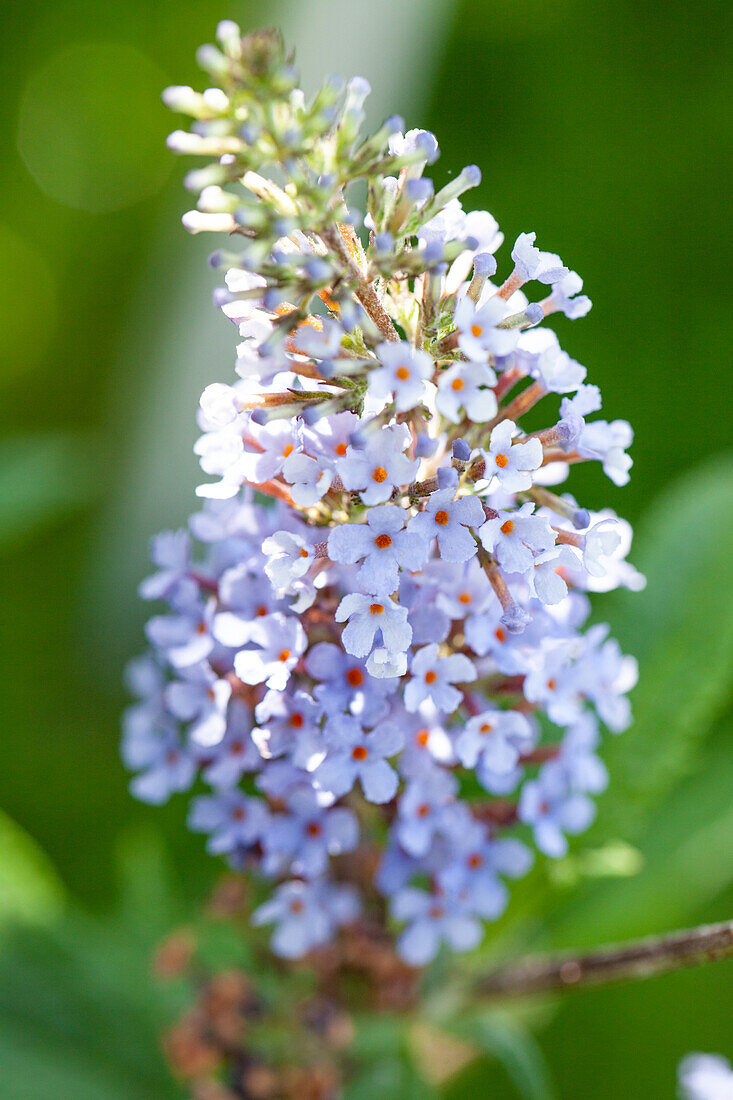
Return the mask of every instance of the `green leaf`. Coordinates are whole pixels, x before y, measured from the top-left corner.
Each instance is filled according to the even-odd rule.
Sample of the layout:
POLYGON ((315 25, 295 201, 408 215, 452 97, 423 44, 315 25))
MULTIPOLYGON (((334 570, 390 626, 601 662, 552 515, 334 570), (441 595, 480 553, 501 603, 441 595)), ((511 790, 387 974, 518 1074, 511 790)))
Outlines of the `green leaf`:
MULTIPOLYGON (((180 1095, 158 1051, 158 1035, 174 1018, 181 1005, 181 991, 160 985, 151 974, 150 958, 160 932, 155 921, 146 927, 123 909, 102 919, 92 919, 69 904, 43 853, 15 826, 0 816, 0 915, 4 923, 0 944, 0 1090, 3 1100, 35 1100, 51 1096, 55 1100, 148 1100, 174 1100, 180 1095)), ((139 897, 148 890, 154 911, 166 891, 166 876, 159 872, 154 891, 143 860, 135 862, 142 881, 131 891, 139 897)))
POLYGON ((522 1027, 516 1020, 505 1014, 493 1011, 470 1016, 455 1022, 450 1029, 456 1035, 475 1044, 477 1048, 492 1059, 501 1063, 520 1096, 525 1100, 554 1100, 556 1095, 542 1050, 530 1032, 522 1027))
POLYGON ((407 1057, 389 1056, 378 1061, 362 1071, 345 1089, 345 1100, 438 1100, 439 1092, 420 1075, 407 1057))
POLYGON ((640 681, 633 695, 634 724, 623 736, 607 738, 604 752, 611 778, 608 794, 600 802, 599 817, 592 838, 618 835, 633 842, 653 810, 687 771, 712 722, 720 715, 730 694, 733 657, 733 588, 730 584, 730 564, 733 557, 733 461, 718 458, 675 483, 652 506, 644 520, 636 562, 649 579, 644 593, 619 593, 616 602, 603 610, 625 650, 640 657, 640 681))
POLYGON ((0 442, 0 549, 1 551, 93 501, 99 492, 99 451, 93 438, 77 434, 56 432, 47 434, 17 437, 0 442))
POLYGON ((0 932, 15 923, 49 924, 59 917, 63 910, 65 902, 65 890, 48 858, 27 833, 0 810, 0 932))

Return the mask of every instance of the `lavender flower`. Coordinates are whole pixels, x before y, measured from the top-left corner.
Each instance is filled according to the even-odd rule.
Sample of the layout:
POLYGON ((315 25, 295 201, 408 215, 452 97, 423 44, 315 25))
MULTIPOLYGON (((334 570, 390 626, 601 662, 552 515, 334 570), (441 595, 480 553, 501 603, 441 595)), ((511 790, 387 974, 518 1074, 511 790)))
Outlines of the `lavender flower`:
MULTIPOLYGON (((214 299, 239 332, 233 378, 206 386, 196 418, 201 434, 194 448, 208 481, 196 489, 203 502, 184 532, 165 532, 152 543, 154 573, 141 585, 141 596, 165 603, 145 628, 152 654, 131 666, 129 681, 135 700, 124 717, 122 752, 137 797, 158 804, 202 781, 208 789, 192 799, 188 824, 234 867, 277 883, 252 920, 273 926, 272 949, 290 959, 324 946, 361 911, 356 887, 332 878, 332 858, 344 855, 338 875, 356 880, 367 865, 397 927, 396 950, 412 966, 426 966, 442 946, 469 951, 510 902, 508 881, 527 872, 533 847, 556 859, 594 818, 593 798, 609 779, 598 754, 603 728, 620 733, 632 720, 627 697, 637 668, 600 626, 586 627, 589 591, 644 585, 628 561, 631 528, 607 509, 593 515, 558 487, 576 462, 597 461, 617 486, 629 478, 632 430, 625 420, 592 420, 601 407, 601 394, 543 321, 560 311, 573 320, 588 311, 580 277, 526 233, 517 238, 504 281, 492 282, 503 236, 489 211, 464 211, 461 196, 481 178, 471 165, 437 191, 425 172, 439 154, 436 139, 425 131, 399 132, 393 119, 373 135, 362 135, 366 82, 328 83, 310 100, 301 94, 283 44, 274 32, 245 39, 227 22, 216 46, 200 54, 212 86, 204 96, 177 87, 166 100, 193 117, 192 131, 173 134, 171 148, 205 159, 186 179, 200 202, 183 221, 188 230, 224 233, 211 261, 227 283, 214 299), (354 211, 353 184, 367 197, 368 242, 354 211), (529 433, 522 418, 548 403, 547 427, 529 433), (348 860, 357 843, 366 859, 348 860)), ((365 890, 368 920, 390 935, 383 911, 365 890)))

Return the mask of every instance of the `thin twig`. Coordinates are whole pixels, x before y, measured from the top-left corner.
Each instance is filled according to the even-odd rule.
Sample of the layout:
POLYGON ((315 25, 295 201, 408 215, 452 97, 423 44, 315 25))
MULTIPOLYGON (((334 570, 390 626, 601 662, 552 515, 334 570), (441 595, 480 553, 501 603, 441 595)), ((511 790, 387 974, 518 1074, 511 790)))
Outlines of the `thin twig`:
POLYGON ((379 299, 373 284, 366 279, 355 260, 350 255, 349 250, 337 228, 333 227, 321 232, 321 237, 331 250, 335 252, 347 270, 350 278, 356 283, 354 292, 368 314, 375 323, 384 337, 388 340, 395 342, 400 339, 392 321, 379 299))
POLYGON ((663 936, 646 938, 626 944, 606 946, 586 954, 570 954, 532 957, 501 968, 481 979, 474 986, 478 997, 512 997, 541 992, 595 985, 624 980, 644 978, 675 969, 733 957, 733 920, 675 932, 663 936))

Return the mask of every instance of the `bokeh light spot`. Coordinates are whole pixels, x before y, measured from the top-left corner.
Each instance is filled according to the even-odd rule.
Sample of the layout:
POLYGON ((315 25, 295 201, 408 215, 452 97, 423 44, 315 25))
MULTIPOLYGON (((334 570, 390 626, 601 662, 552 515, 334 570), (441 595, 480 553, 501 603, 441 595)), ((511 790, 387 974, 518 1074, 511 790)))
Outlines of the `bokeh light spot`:
POLYGON ((160 93, 167 81, 158 67, 143 54, 125 43, 103 42, 76 43, 58 51, 31 74, 22 96, 18 129, 18 149, 31 175, 45 194, 70 207, 91 212, 117 211, 159 190, 169 173, 172 161, 163 145, 168 123, 160 104, 160 93))

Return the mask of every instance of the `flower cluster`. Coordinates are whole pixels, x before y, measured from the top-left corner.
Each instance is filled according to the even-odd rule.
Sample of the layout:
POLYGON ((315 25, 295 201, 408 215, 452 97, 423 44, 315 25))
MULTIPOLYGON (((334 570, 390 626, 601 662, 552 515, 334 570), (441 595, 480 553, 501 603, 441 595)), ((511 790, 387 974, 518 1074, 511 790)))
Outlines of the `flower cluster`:
POLYGON ((193 116, 192 130, 171 135, 171 148, 210 160, 185 180, 200 197, 185 226, 224 233, 225 246, 211 258, 227 282, 215 301, 239 329, 235 382, 209 385, 200 399, 198 455, 208 480, 196 490, 205 502, 186 532, 164 533, 153 542, 154 575, 142 584, 142 595, 169 605, 146 626, 151 652, 130 667, 130 683, 139 700, 126 715, 123 750, 137 796, 156 804, 203 781, 191 804, 190 827, 208 835, 208 849, 276 884, 252 919, 275 927, 271 946, 284 957, 299 957, 327 942, 371 900, 360 895, 348 873, 356 847, 379 851, 373 888, 386 898, 401 957, 415 967, 429 963, 443 941, 456 951, 471 949, 508 904, 507 880, 526 874, 532 860, 529 838, 542 853, 559 858, 595 815, 592 798, 608 781, 598 750, 602 726, 619 733, 631 721, 627 697, 637 671, 602 624, 585 629, 589 591, 644 584, 627 559, 631 529, 609 509, 594 514, 557 489, 575 463, 595 459, 617 486, 628 481, 631 429, 625 421, 588 420, 602 406, 599 392, 542 321, 558 312, 577 319, 591 308, 578 276, 525 232, 516 239, 505 279, 495 278, 502 233, 487 211, 465 212, 458 197, 481 178, 470 166, 437 192, 424 170, 439 156, 434 135, 390 119, 373 136, 360 136, 367 81, 328 82, 307 102, 276 33, 244 37, 228 22, 198 58, 219 88, 168 88, 167 105, 193 116), (546 396, 554 409, 542 430, 523 429, 522 418, 546 396), (366 182, 367 210, 354 208, 351 185, 366 182), (194 559, 193 538, 205 549, 194 559))

